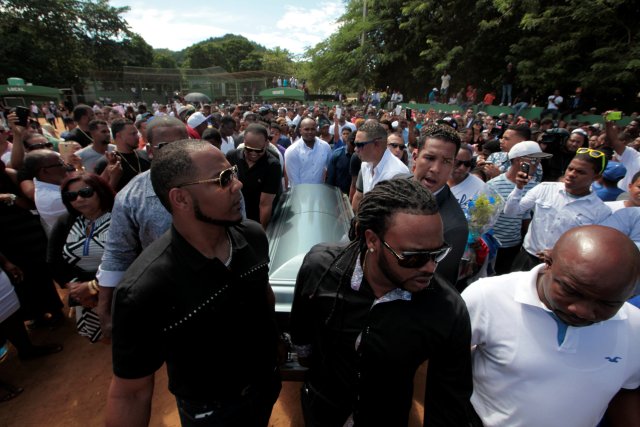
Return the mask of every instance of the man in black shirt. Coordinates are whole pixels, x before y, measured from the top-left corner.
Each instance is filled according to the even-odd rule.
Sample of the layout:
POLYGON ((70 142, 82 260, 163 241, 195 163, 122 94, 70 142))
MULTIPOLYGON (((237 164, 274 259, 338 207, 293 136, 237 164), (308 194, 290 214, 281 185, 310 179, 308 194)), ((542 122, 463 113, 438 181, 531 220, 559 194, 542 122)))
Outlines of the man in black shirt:
POLYGON ((238 168, 238 178, 243 183, 242 192, 246 205, 246 214, 248 218, 261 223, 264 229, 268 225, 272 212, 272 208, 276 195, 280 193, 281 187, 282 170, 278 159, 273 156, 267 149, 269 145, 267 128, 259 124, 251 124, 244 131, 244 147, 230 151, 226 154, 227 160, 238 168))
POLYGON ((103 176, 108 179, 111 185, 116 192, 120 191, 132 178, 150 168, 150 162, 145 151, 137 150, 139 138, 137 129, 132 121, 125 119, 115 119, 111 125, 111 134, 113 135, 116 148, 115 153, 105 153, 105 157, 97 162, 95 168, 95 174, 102 174, 108 165, 112 165, 113 169, 103 176))
POLYGON ((356 425, 406 426, 412 399, 414 374, 419 365, 428 360, 427 387, 425 398, 425 426, 467 426, 471 395, 470 324, 467 310, 459 294, 436 273, 438 264, 451 251, 443 238, 442 222, 434 196, 416 181, 404 179, 381 181, 363 197, 355 222, 355 240, 345 247, 315 245, 307 255, 298 273, 291 314, 291 335, 301 364, 309 367, 301 396, 306 426, 342 426, 351 414, 356 425))
POLYGON ((83 148, 91 144, 93 141, 89 131, 89 122, 95 119, 95 114, 93 110, 90 106, 83 104, 78 104, 73 110, 73 119, 78 126, 69 132, 66 138, 67 141, 77 141, 83 148))
POLYGON ((113 302, 113 378, 107 402, 107 426, 148 426, 155 373, 166 361, 170 392, 176 396, 182 426, 209 425, 266 426, 280 389, 280 382, 276 366, 277 331, 274 312, 274 298, 268 282, 268 242, 260 226, 252 221, 241 222, 241 184, 223 154, 209 143, 197 140, 184 140, 167 145, 156 153, 151 170, 151 179, 155 193, 172 217, 172 228, 147 248, 130 267, 115 292, 113 302))
POLYGON ((468 225, 462 209, 450 190, 446 182, 451 175, 456 157, 461 145, 460 139, 456 131, 447 125, 435 125, 422 130, 422 134, 418 142, 418 149, 413 153, 414 159, 414 179, 433 193, 436 198, 444 226, 444 239, 453 247, 450 255, 438 266, 438 273, 453 285, 457 283, 459 264, 466 246, 468 234, 468 225))

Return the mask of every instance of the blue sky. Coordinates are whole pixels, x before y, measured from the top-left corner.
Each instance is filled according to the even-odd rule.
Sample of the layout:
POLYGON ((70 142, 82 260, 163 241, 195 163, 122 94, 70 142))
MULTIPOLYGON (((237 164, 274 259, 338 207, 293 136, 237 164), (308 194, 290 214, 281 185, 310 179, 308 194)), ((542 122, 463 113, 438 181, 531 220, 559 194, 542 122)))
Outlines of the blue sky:
POLYGON ((279 47, 284 48, 295 54, 302 54, 306 47, 313 46, 326 38, 337 29, 336 20, 343 14, 345 7, 343 0, 278 0, 246 1, 229 0, 225 1, 215 0, 204 1, 188 0, 110 0, 111 6, 130 6, 130 11, 123 15, 133 31, 139 34, 154 48, 166 48, 177 51, 210 37, 217 37, 229 33, 238 34, 269 48, 279 47))

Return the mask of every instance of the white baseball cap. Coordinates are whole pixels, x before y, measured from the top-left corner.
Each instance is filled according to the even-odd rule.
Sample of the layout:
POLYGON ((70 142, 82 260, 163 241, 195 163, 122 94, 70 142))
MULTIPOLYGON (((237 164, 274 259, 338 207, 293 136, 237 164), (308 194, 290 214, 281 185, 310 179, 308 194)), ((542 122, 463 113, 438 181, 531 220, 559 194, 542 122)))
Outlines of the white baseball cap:
POLYGON ((210 116, 206 117, 200 112, 195 112, 188 118, 187 123, 191 128, 195 128, 197 127, 206 121, 207 121, 210 116))
POLYGON ((541 149, 538 143, 534 141, 524 141, 518 143, 512 147, 508 154, 509 161, 510 160, 521 157, 544 158, 548 158, 552 157, 552 154, 544 153, 541 149))

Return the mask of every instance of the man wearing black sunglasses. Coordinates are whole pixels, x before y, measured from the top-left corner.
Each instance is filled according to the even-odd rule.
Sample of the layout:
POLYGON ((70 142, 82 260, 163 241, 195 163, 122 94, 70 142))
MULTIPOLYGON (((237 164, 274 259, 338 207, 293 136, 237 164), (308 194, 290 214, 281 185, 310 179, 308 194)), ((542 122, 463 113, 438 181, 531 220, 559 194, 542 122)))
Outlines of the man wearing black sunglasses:
POLYGON ((158 152, 151 166, 151 179, 155 193, 172 217, 172 228, 145 250, 131 266, 114 294, 113 315, 113 377, 107 405, 107 426, 147 425, 154 385, 154 374, 166 361, 170 389, 176 398, 182 426, 210 425, 266 426, 280 389, 276 360, 277 335, 273 297, 268 276, 268 243, 262 227, 254 221, 243 221, 241 209, 241 183, 237 178, 237 168, 229 164, 220 150, 203 141, 187 140, 170 144, 158 152))
POLYGON ((229 151, 226 155, 228 162, 238 167, 238 176, 243 185, 242 192, 246 205, 247 218, 260 222, 265 230, 271 217, 273 203, 277 194, 281 191, 282 170, 278 159, 273 156, 268 150, 269 145, 267 129, 262 125, 253 123, 249 125, 244 132, 244 140, 243 147, 229 151))
POLYGON ((355 213, 364 194, 371 190, 377 183, 383 180, 390 179, 398 175, 408 174, 409 170, 406 165, 391 152, 387 147, 388 136, 386 131, 382 125, 375 120, 371 119, 363 124, 357 131, 354 144, 356 152, 362 161, 360 172, 356 184, 356 191, 352 201, 352 207, 355 213))
POLYGON ((470 409, 471 381, 469 316, 460 295, 435 272, 440 262, 446 258, 450 249, 443 237, 443 228, 436 200, 428 190, 414 180, 396 179, 379 183, 363 197, 354 225, 355 240, 346 246, 316 245, 307 255, 298 273, 291 315, 291 335, 300 363, 309 368, 302 390, 302 403, 306 426, 341 425, 351 416, 357 425, 407 426, 411 404, 414 374, 419 365, 428 360, 427 387, 424 404, 425 425, 467 426, 470 409))
POLYGON ((59 153, 49 150, 36 150, 28 153, 25 157, 25 169, 33 179, 35 189, 34 198, 35 204, 44 227, 45 231, 48 235, 59 217, 66 213, 67 211, 62 201, 60 190, 60 185, 70 172, 74 171, 74 168, 63 160, 59 153))
POLYGON ((462 209, 465 209, 470 201, 479 194, 485 192, 485 183, 478 177, 470 173, 474 164, 471 147, 464 143, 461 147, 456 156, 451 175, 447 182, 453 195, 458 201, 462 209))

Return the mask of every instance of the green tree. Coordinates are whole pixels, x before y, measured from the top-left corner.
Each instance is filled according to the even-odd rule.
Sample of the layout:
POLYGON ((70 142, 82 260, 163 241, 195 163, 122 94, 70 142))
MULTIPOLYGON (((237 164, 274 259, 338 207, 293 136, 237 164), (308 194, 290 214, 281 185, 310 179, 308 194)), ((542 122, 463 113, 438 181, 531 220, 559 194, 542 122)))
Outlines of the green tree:
POLYGON ((128 65, 150 65, 152 60, 151 47, 140 37, 129 30, 126 21, 120 16, 129 8, 110 6, 107 0, 53 0, 41 1, 17 0, 0 0, 0 39, 0 55, 4 58, 0 80, 12 76, 18 76, 37 84, 56 86, 65 86, 76 83, 90 69, 128 65))
POLYGON ((222 37, 213 38, 194 44, 186 49, 185 56, 184 66, 188 68, 206 68, 216 66, 222 67, 228 72, 236 72, 251 69, 250 67, 255 66, 260 64, 255 60, 257 56, 251 56, 255 52, 263 52, 266 48, 248 40, 242 36, 231 34, 227 34, 222 37))
POLYGON ((162 52, 154 51, 153 56, 153 66, 157 68, 164 68, 168 69, 177 68, 177 63, 173 55, 166 53, 162 52))
POLYGON ((516 89, 527 86, 542 96, 557 87, 569 95, 578 84, 602 104, 631 105, 640 84, 640 46, 638 42, 640 11, 640 3, 629 0, 594 0, 587 2, 575 0, 367 0, 368 14, 363 18, 363 0, 351 0, 340 20, 341 26, 338 31, 306 52, 310 64, 309 75, 312 86, 322 89, 337 87, 360 91, 365 87, 400 89, 407 96, 423 100, 431 87, 439 87, 441 73, 446 68, 452 76, 452 89, 457 90, 468 84, 478 86, 480 95, 491 89, 500 90, 502 74, 508 62, 513 62, 517 71, 516 89))

